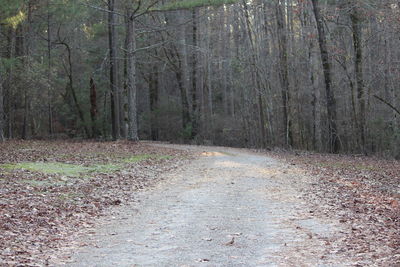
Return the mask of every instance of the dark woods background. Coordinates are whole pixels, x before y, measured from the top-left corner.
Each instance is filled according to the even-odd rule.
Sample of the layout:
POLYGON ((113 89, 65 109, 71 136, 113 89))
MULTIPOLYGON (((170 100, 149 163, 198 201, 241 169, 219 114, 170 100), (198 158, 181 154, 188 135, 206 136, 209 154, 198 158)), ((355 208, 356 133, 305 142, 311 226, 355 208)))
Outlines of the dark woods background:
POLYGON ((400 3, 396 0, 259 0, 251 1, 195 0, 172 1, 132 0, 0 0, 0 139, 17 138, 52 138, 147 139, 248 147, 282 147, 329 152, 376 153, 400 157, 400 72, 400 3))

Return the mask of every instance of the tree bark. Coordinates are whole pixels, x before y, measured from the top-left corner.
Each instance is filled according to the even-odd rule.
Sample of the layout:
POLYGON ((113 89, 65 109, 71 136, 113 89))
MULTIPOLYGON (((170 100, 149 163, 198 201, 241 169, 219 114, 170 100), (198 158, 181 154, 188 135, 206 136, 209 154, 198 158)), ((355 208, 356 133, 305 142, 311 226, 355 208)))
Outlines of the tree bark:
MULTIPOLYGON (((0 142, 2 142, 5 140, 4 133, 5 125, 4 121, 5 122, 4 118, 5 118, 4 106, 4 102, 3 93, 4 93, 3 88, 3 84, 2 71, 0 68, 0 142)), ((0 25, 0 29, 1 31, 1 27, 0 25)))
POLYGON ((93 78, 90 78, 90 107, 91 105, 90 111, 92 127, 92 138, 96 138, 98 134, 97 127, 96 128, 97 118, 97 96, 96 87, 93 78))
POLYGON ((320 9, 318 4, 320 0, 312 0, 314 16, 316 21, 318 34, 318 41, 320 49, 320 53, 324 75, 326 96, 327 106, 328 124, 329 142, 329 151, 333 153, 337 153, 340 149, 340 142, 338 134, 336 122, 337 122, 336 107, 336 103, 333 90, 332 89, 332 82, 331 65, 328 52, 327 45, 327 41, 324 28, 323 20, 320 14, 320 9))
POLYGON ((159 139, 159 134, 158 123, 157 114, 159 113, 157 109, 158 109, 159 95, 159 80, 158 69, 155 65, 155 72, 150 74, 149 81, 148 80, 149 88, 150 108, 151 116, 150 120, 151 134, 151 138, 154 142, 155 141, 159 139))
MULTIPOLYGON (((31 68, 31 54, 32 31, 32 20, 33 18, 32 13, 33 9, 31 0, 27 1, 27 26, 26 31, 24 37, 25 46, 23 51, 25 57, 24 62, 24 66, 27 70, 31 68)), ((30 95, 27 88, 25 87, 23 92, 24 96, 24 104, 23 123, 21 137, 23 139, 27 139, 28 135, 29 123, 30 111, 29 113, 30 101, 30 95)))
POLYGON ((51 55, 52 55, 51 51, 52 47, 51 42, 52 42, 51 37, 51 25, 50 4, 50 0, 47 0, 47 46, 48 68, 47 72, 48 100, 48 132, 50 136, 52 136, 54 131, 53 126, 52 102, 51 81, 52 76, 51 75, 51 70, 52 66, 51 61, 51 55))
POLYGON ((248 7, 246 1, 243 1, 244 13, 246 21, 247 32, 250 43, 251 51, 252 74, 253 84, 255 90, 255 94, 257 98, 258 120, 258 124, 261 134, 259 139, 261 139, 260 145, 264 148, 266 147, 266 134, 265 123, 264 108, 263 108, 261 79, 259 71, 257 67, 258 63, 257 52, 255 45, 255 41, 253 37, 252 28, 248 7))
POLYGON ((289 116, 290 113, 289 108, 290 95, 289 88, 288 62, 288 57, 287 34, 286 36, 287 29, 282 9, 285 5, 284 1, 278 1, 276 8, 276 15, 277 23, 279 52, 280 68, 279 74, 281 85, 282 108, 283 120, 283 126, 284 142, 285 146, 291 146, 292 144, 291 122, 289 116))
POLYGON ((353 43, 355 55, 354 62, 357 85, 357 98, 359 106, 358 125, 359 136, 361 144, 361 151, 366 154, 366 143, 365 136, 366 126, 365 119, 366 121, 365 112, 366 112, 365 95, 364 97, 365 92, 363 74, 363 64, 362 41, 362 31, 360 23, 361 18, 358 11, 358 7, 354 5, 351 12, 350 16, 352 24, 353 43))
POLYGON ((136 47, 135 24, 133 13, 128 7, 126 15, 127 17, 126 23, 127 31, 127 38, 127 83, 128 115, 128 140, 133 141, 138 141, 139 139, 138 135, 137 114, 137 99, 136 76, 136 58, 135 51, 136 47))
POLYGON ((116 55, 117 51, 116 44, 115 23, 116 25, 115 16, 116 16, 114 12, 115 4, 115 0, 108 0, 108 38, 109 42, 110 68, 110 81, 111 103, 111 109, 112 131, 112 138, 115 140, 120 138, 120 118, 119 95, 117 81, 117 66, 116 55))
POLYGON ((197 33, 198 29, 197 18, 197 8, 193 8, 192 13, 192 44, 193 48, 192 55, 192 86, 191 90, 192 110, 192 119, 191 117, 192 127, 191 137, 192 139, 198 134, 199 122, 198 108, 197 89, 197 45, 198 47, 197 40, 197 33))
MULTIPOLYGON (((5 135, 10 139, 13 138, 13 98, 12 89, 14 69, 12 64, 11 64, 8 70, 6 84, 6 88, 2 88, 6 90, 6 102, 5 100, 6 105, 5 107, 6 119, 7 131, 5 135)), ((15 54, 15 40, 16 36, 15 31, 11 26, 8 33, 8 53, 7 58, 9 59, 13 59, 15 54)))

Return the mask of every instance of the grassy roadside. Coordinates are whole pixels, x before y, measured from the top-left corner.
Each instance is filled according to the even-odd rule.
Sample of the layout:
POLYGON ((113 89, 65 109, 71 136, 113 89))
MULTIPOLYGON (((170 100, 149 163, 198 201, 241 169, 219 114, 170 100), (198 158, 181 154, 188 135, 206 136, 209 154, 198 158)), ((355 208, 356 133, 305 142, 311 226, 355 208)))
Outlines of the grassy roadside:
POLYGON ((91 224, 93 217, 100 216, 106 207, 133 202, 136 191, 153 185, 161 178, 160 174, 167 172, 185 163, 191 157, 190 153, 166 148, 153 147, 145 144, 124 142, 106 142, 38 141, 10 141, 0 145, 0 265, 40 266, 45 265, 52 253, 75 231, 91 224))

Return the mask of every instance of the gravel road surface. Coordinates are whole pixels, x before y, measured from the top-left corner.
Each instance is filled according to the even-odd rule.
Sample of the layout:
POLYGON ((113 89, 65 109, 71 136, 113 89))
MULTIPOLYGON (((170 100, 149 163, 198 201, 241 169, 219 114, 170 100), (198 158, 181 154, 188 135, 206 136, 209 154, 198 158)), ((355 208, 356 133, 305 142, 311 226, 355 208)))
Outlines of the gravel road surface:
POLYGON ((238 266, 347 266, 346 261, 326 252, 324 244, 337 233, 346 230, 339 228, 337 222, 315 217, 301 196, 304 188, 315 182, 313 177, 308 177, 295 166, 287 165, 263 155, 240 149, 168 145, 170 147, 195 150, 202 155, 184 167, 172 173, 165 174, 168 178, 154 188, 138 193, 139 202, 130 206, 119 207, 117 215, 101 219, 97 227, 78 241, 89 245, 74 250, 69 266, 238 266))

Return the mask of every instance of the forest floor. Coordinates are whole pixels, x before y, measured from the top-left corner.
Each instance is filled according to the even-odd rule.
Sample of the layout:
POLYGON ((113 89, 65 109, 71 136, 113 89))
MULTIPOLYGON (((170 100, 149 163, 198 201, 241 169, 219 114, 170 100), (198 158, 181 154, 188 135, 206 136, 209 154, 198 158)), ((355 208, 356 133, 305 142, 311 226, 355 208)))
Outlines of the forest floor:
POLYGON ((140 143, 136 144, 125 142, 21 141, 8 141, 0 144, 0 266, 42 266, 49 265, 58 249, 74 239, 74 233, 92 226, 98 216, 106 214, 110 207, 129 204, 136 201, 136 192, 156 184, 163 178, 161 174, 165 173, 184 164, 192 157, 190 153, 184 151, 165 148, 157 148, 140 143))
POLYGON ((169 145, 142 142, 137 144, 122 142, 11 141, 0 145, 0 265, 21 266, 67 265, 74 266, 336 266, 400 266, 400 165, 398 161, 361 157, 283 152, 263 153, 242 149, 169 145))

